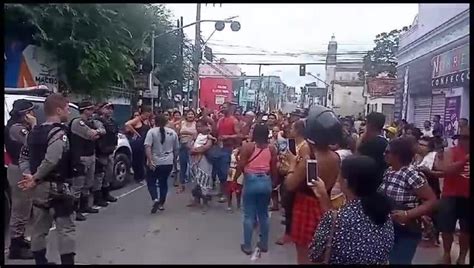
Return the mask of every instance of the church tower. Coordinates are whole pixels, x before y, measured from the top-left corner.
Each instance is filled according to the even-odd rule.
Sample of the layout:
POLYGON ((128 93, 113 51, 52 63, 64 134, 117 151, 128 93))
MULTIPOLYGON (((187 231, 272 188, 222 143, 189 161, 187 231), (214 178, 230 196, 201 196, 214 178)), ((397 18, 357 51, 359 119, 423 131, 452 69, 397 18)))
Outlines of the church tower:
POLYGON ((328 45, 328 51, 326 59, 326 66, 329 65, 335 65, 337 61, 337 41, 336 43, 334 33, 331 38, 331 40, 328 45))
POLYGON ((334 88, 335 72, 337 60, 337 42, 336 42, 334 34, 333 34, 330 41, 328 45, 328 50, 326 60, 325 71, 326 69, 326 84, 330 85, 328 89, 327 96, 327 106, 331 108, 333 107, 334 101, 334 88))

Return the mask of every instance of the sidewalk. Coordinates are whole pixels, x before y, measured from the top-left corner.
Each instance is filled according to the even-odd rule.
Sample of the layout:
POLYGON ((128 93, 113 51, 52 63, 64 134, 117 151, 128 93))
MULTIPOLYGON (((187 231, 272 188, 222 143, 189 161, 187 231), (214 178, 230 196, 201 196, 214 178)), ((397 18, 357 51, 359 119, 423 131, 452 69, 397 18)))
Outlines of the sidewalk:
MULTIPOLYGON (((441 259, 443 252, 442 245, 441 245, 437 248, 427 248, 419 246, 418 247, 413 261, 412 264, 438 264, 437 262, 441 259)), ((455 236, 455 240, 453 243, 451 256, 452 260, 454 264, 459 254, 459 247, 458 238, 459 237, 455 236)), ((467 256, 466 263, 469 264, 470 262, 469 257, 469 253, 467 256)))

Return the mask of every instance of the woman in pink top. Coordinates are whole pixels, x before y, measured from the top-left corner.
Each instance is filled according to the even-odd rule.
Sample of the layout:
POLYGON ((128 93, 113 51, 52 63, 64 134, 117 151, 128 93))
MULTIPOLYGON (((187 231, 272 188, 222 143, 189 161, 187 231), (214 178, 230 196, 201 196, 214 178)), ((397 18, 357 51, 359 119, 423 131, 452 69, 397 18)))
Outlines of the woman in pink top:
POLYGON ((270 201, 271 193, 277 179, 277 150, 274 145, 270 145, 268 142, 269 129, 265 124, 257 124, 254 129, 253 134, 253 142, 244 143, 241 149, 240 157, 234 177, 234 182, 244 172, 243 190, 242 199, 243 199, 244 217, 243 224, 244 242, 241 246, 241 250, 249 256, 252 252, 252 248, 251 244, 253 229, 257 216, 260 229, 261 239, 258 245, 262 252, 267 252, 268 248, 269 220, 268 222, 268 208, 270 201))

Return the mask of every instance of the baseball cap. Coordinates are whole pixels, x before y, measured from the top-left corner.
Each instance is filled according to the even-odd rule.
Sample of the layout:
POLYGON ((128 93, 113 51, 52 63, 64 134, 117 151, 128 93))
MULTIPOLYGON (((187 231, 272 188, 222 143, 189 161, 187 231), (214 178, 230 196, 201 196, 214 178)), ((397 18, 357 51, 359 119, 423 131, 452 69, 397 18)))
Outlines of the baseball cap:
POLYGON ((387 126, 389 127, 385 127, 384 130, 391 133, 392 134, 396 134, 397 132, 397 128, 396 128, 392 126, 387 126))

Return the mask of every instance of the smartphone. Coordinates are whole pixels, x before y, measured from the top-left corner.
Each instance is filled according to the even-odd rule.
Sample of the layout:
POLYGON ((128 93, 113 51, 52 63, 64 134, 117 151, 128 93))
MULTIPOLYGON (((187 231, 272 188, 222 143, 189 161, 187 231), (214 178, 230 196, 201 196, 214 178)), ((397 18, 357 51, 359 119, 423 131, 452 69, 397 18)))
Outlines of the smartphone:
POLYGON ((290 152, 294 155, 296 155, 297 154, 296 149, 296 144, 295 139, 289 139, 288 142, 288 147, 290 152))
POLYGON ((317 180, 318 178, 317 164, 317 160, 313 159, 308 159, 306 162, 306 173, 307 185, 311 186, 313 180, 317 180))

